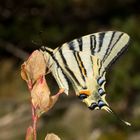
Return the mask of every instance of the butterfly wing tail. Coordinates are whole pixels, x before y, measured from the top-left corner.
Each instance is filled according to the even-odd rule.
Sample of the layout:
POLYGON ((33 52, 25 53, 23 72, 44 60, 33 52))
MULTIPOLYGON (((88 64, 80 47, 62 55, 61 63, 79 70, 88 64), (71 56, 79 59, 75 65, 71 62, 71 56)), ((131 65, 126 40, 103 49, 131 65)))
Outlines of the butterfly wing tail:
POLYGON ((107 105, 101 108, 105 110, 114 116, 119 120, 128 126, 131 126, 131 123, 128 122, 121 119, 111 108, 112 107, 110 107, 107 105))

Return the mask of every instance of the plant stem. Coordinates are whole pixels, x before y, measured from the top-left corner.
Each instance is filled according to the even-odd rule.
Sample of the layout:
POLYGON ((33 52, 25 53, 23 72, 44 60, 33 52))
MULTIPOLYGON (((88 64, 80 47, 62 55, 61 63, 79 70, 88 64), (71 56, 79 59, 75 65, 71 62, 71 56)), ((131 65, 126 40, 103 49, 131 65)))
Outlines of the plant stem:
MULTIPOLYGON (((32 101, 31 100, 32 112, 32 121, 33 135, 33 140, 37 140, 37 123, 38 117, 36 113, 36 110, 33 104, 32 105, 32 101)), ((28 87, 31 93, 32 87, 33 89, 32 83, 30 80, 28 83, 28 87)))
POLYGON ((32 125, 33 129, 33 140, 37 140, 37 122, 38 118, 35 112, 35 109, 33 105, 32 106, 32 117, 33 125, 32 123, 33 127, 32 125))

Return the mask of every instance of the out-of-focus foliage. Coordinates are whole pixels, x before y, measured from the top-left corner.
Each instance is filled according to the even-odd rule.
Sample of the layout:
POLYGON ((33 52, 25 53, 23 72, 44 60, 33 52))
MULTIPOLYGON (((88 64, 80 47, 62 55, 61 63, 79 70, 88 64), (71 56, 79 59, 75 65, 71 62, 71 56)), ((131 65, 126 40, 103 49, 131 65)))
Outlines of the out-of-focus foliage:
MULTIPOLYGON (((24 62, 19 58, 24 58, 25 56, 21 57, 22 54, 16 48, 30 53, 42 45, 47 45, 54 48, 65 42, 77 37, 91 33, 104 30, 117 30, 127 32, 131 37, 130 47, 111 69, 109 69, 107 76, 107 83, 106 87, 107 93, 107 99, 115 111, 123 118, 132 123, 132 127, 127 127, 122 124, 111 116, 102 111, 89 111, 76 97, 71 89, 69 97, 63 96, 49 113, 40 121, 38 139, 43 139, 46 134, 46 129, 49 132, 53 132, 59 135, 62 139, 69 140, 106 140, 110 139, 119 140, 140 140, 140 68, 140 27, 139 29, 140 21, 140 6, 137 0, 26 0, 22 1, 16 0, 1 0, 0 5, 0 85, 0 140, 20 140, 24 139, 27 127, 30 121, 29 96, 25 83, 20 79, 20 65, 24 62), (10 50, 13 45, 15 49, 10 50)), ((50 75, 46 77, 49 85, 54 94, 58 88, 54 79, 50 75)))

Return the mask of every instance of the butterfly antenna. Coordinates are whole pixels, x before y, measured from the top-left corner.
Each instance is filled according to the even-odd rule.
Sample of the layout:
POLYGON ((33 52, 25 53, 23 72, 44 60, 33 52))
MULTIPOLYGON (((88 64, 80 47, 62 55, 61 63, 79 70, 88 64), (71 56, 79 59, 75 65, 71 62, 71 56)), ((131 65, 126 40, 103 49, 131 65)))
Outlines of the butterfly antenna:
POLYGON ((40 43, 39 41, 32 40, 31 42, 37 46, 42 46, 42 45, 47 43, 43 41, 43 36, 42 38, 43 31, 39 31, 37 34, 37 35, 39 39, 40 41, 41 39, 40 43))
POLYGON ((106 106, 102 109, 104 109, 108 112, 114 116, 119 120, 128 126, 131 126, 131 123, 128 122, 121 119, 109 106, 106 106))
POLYGON ((31 41, 34 45, 39 46, 40 46, 39 42, 38 42, 34 40, 31 41))

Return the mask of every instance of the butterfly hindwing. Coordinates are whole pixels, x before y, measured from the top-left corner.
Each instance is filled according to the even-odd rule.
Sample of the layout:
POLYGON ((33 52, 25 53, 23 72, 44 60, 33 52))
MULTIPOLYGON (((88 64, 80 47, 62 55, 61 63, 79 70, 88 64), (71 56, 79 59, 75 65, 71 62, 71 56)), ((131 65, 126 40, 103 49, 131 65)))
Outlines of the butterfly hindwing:
POLYGON ((101 100, 102 99, 101 96, 104 95, 103 92, 105 93, 104 89, 105 77, 105 75, 101 76, 100 77, 99 72, 101 64, 99 59, 95 56, 89 55, 89 54, 84 52, 80 52, 68 50, 62 50, 55 53, 55 55, 56 59, 59 60, 59 63, 61 67, 66 75, 70 80, 74 88, 77 95, 78 97, 82 92, 82 94, 86 92, 90 97, 90 101, 86 101, 89 107, 94 100, 97 104, 99 99, 101 100), (99 80, 100 83, 98 83, 98 78, 99 80), (104 81, 101 80, 103 80, 104 78, 104 81))
MULTIPOLYGON (((82 88, 86 88, 85 80, 86 70, 88 68, 87 66, 85 70, 85 66, 84 66, 82 61, 81 60, 81 59, 78 54, 79 54, 78 52, 69 50, 59 50, 61 51, 57 51, 55 54, 56 59, 58 60, 60 65, 62 68, 64 72, 70 80, 76 90, 78 90, 82 88)), ((90 59, 87 59, 87 63, 88 61, 90 59)))

